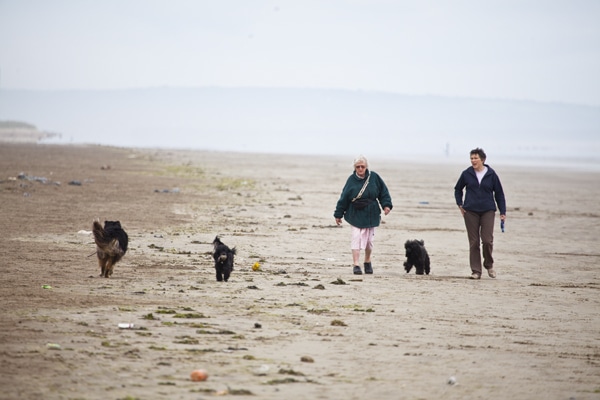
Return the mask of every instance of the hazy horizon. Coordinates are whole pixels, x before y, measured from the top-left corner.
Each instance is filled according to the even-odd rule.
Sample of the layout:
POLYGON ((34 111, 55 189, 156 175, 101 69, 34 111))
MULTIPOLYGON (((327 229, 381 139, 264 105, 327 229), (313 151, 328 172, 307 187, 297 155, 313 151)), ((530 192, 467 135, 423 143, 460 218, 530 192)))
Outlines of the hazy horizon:
POLYGON ((0 120, 18 120, 33 124, 41 130, 61 134, 60 138, 50 141, 56 143, 88 143, 126 147, 198 149, 203 150, 292 154, 341 155, 354 156, 361 153, 379 157, 413 159, 433 157, 442 160, 463 159, 473 147, 483 147, 492 159, 528 164, 533 162, 562 161, 600 164, 600 107, 538 102, 399 95, 388 93, 340 90, 214 88, 158 88, 94 91, 31 91, 5 90, 0 92, 0 120))

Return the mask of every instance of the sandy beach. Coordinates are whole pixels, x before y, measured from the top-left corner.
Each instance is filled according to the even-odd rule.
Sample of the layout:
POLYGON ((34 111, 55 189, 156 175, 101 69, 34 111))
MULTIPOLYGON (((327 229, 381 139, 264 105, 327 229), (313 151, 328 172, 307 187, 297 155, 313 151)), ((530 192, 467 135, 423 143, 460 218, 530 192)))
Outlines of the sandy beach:
POLYGON ((0 282, 0 397, 4 399, 203 399, 228 396, 275 399, 600 399, 600 172, 496 165, 489 150, 487 161, 501 177, 508 205, 506 233, 496 229, 494 245, 497 279, 469 280, 468 245, 464 224, 454 201, 453 187, 461 171, 469 165, 467 153, 463 165, 431 160, 421 163, 367 158, 389 187, 395 207, 376 231, 373 261, 374 275, 352 275, 349 225, 336 226, 332 213, 343 185, 352 168, 352 158, 339 157, 129 149, 112 147, 0 143, 0 181, 2 278, 0 282), (100 278, 91 230, 93 220, 120 220, 130 239, 129 250, 110 279, 100 278), (210 245, 216 235, 237 250, 236 266, 229 283, 215 281, 210 245), (431 276, 404 273, 404 241, 423 238, 431 259, 431 276), (190 372, 205 368, 209 378, 203 382, 191 382, 190 372), (133 324, 133 329, 119 329, 121 323, 133 324))

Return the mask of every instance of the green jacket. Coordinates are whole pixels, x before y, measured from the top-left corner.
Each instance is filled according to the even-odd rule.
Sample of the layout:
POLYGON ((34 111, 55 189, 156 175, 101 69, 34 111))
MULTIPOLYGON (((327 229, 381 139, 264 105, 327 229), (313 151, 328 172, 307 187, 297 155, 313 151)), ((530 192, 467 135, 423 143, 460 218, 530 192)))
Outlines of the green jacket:
POLYGON ((370 175, 370 180, 361 198, 371 200, 365 209, 359 210, 355 208, 352 199, 356 197, 362 188, 366 178, 360 179, 354 172, 348 178, 336 206, 334 213, 334 218, 343 218, 351 225, 360 228, 369 228, 379 226, 381 218, 381 208, 389 207, 392 210, 392 200, 388 188, 382 179, 378 174, 367 169, 366 176, 370 175))

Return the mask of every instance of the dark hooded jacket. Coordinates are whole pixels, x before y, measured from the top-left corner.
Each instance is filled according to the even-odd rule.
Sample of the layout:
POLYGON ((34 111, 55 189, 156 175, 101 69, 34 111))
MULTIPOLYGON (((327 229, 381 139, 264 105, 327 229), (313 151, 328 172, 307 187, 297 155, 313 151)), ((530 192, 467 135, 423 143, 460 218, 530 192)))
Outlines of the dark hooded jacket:
POLYGON ((484 164, 488 169, 480 184, 477 178, 474 168, 470 167, 463 171, 454 187, 455 193, 456 204, 463 207, 465 210, 480 213, 497 210, 496 204, 501 215, 506 215, 506 204, 503 189, 499 177, 492 168, 484 164), (465 198, 463 203, 463 189, 466 188, 465 198))
POLYGON ((354 173, 348 177, 336 206, 334 213, 334 218, 344 218, 351 225, 360 228, 369 228, 379 226, 381 218, 381 209, 386 207, 393 208, 392 201, 388 188, 382 179, 378 174, 367 169, 365 174, 365 178, 360 178, 354 173), (352 201, 358 194, 362 188, 367 176, 370 176, 369 183, 360 199, 368 199, 368 205, 363 209, 359 210, 352 201))

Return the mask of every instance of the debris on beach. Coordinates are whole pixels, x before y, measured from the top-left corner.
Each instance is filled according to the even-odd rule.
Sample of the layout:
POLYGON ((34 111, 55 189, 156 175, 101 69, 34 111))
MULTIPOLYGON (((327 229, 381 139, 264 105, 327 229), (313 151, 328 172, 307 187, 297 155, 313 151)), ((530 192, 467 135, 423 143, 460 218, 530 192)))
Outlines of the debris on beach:
POLYGON ((280 368, 278 372, 280 374, 290 375, 299 376, 305 376, 305 374, 301 372, 296 371, 292 369, 290 369, 280 368))
POLYGON ((193 370, 190 375, 191 380, 196 382, 201 381, 206 381, 208 378, 208 374, 205 370, 201 369, 196 369, 198 370, 193 370))
POLYGON ((344 322, 340 320, 339 320, 336 319, 331 322, 331 326, 346 326, 348 325, 344 322))
POLYGON ((297 283, 291 283, 287 286, 294 286, 292 285, 299 286, 309 286, 309 285, 303 282, 299 282, 297 283))
POLYGON ((56 181, 52 181, 49 179, 45 177, 35 176, 29 175, 23 172, 20 172, 17 176, 16 178, 12 177, 9 177, 8 180, 11 181, 21 180, 24 181, 36 182, 44 184, 52 184, 58 186, 60 186, 60 182, 56 181))
POLYGON ((231 389, 230 387, 230 389, 219 392, 215 392, 215 395, 220 395, 220 393, 225 392, 223 395, 229 394, 232 395, 242 395, 251 396, 255 394, 249 390, 245 389, 231 389))
POLYGON ((338 285, 346 285, 347 283, 340 278, 337 278, 337 280, 332 282, 331 283, 331 284, 338 285))
POLYGON ((264 376, 268 374, 270 369, 270 366, 265 364, 262 365, 254 369, 253 374, 257 376, 264 376))
POLYGON ((23 172, 20 172, 17 177, 17 179, 21 180, 34 181, 46 184, 50 181, 45 177, 31 176, 23 172))
POLYGON ((286 377, 288 378, 269 380, 271 381, 266 382, 266 384, 271 385, 285 384, 292 383, 302 382, 292 377, 286 377))
POLYGON ((175 188, 171 189, 165 189, 159 190, 161 189, 155 189, 154 192, 157 193, 180 193, 180 189, 178 188, 175 188))

